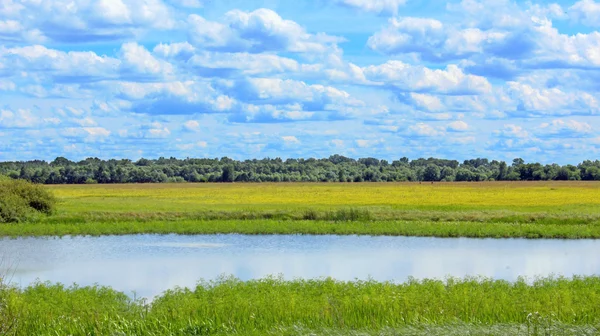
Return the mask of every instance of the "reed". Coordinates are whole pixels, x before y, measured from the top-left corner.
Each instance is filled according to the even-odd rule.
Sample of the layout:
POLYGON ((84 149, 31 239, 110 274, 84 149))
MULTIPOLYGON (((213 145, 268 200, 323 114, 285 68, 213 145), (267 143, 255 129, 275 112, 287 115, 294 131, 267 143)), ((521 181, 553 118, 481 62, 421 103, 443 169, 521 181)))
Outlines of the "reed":
POLYGON ((569 334, 596 334, 600 323, 600 277, 542 278, 529 281, 522 279, 513 283, 482 278, 448 279, 444 281, 432 280, 413 280, 400 284, 370 281, 345 282, 326 279, 285 281, 275 277, 243 282, 234 278, 224 277, 213 281, 200 281, 195 289, 180 288, 167 291, 149 303, 144 300, 132 300, 123 294, 106 287, 84 287, 39 283, 23 289, 2 287, 0 293, 8 302, 7 309, 18 313, 16 326, 5 334, 12 335, 257 335, 307 335, 313 333, 329 335, 413 335, 426 333, 440 335, 517 333, 526 335, 569 334))

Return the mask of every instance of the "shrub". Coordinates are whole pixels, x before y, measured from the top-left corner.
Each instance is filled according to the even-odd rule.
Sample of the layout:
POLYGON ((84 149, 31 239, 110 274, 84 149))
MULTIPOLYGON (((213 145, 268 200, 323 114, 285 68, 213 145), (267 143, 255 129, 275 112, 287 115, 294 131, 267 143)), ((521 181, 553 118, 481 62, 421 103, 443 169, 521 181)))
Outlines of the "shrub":
POLYGON ((339 221, 368 221, 372 219, 372 215, 370 211, 366 209, 358 209, 351 208, 347 209, 340 209, 336 211, 330 212, 327 213, 326 217, 328 220, 339 221))
POLYGON ((0 180, 0 222, 21 222, 26 220, 32 216, 37 212, 49 215, 53 213, 55 207, 56 201, 53 195, 41 185, 37 185, 23 180, 0 180))

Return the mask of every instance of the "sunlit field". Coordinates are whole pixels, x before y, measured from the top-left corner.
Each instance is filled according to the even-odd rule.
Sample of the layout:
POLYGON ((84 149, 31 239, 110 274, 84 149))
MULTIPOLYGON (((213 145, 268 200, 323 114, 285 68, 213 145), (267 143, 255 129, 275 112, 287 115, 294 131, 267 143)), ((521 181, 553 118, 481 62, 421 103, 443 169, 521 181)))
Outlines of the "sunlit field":
POLYGON ((553 213, 568 211, 600 214, 600 182, 494 182, 464 183, 425 183, 338 183, 216 184, 140 184, 88 185, 64 185, 48 187, 62 200, 61 210, 67 213, 78 213, 90 211, 129 212, 191 212, 211 210, 291 210, 305 208, 326 209, 344 207, 377 207, 392 210, 433 210, 454 211, 477 210, 502 210, 522 212, 544 211, 553 213))
POLYGON ((126 184, 104 185, 69 185, 47 186, 59 199, 57 214, 49 217, 40 217, 35 223, 0 226, 0 235, 10 236, 29 235, 168 233, 181 233, 185 234, 208 233, 286 234, 293 233, 322 234, 369 234, 456 237, 600 238, 600 182, 485 182, 481 183, 351 183, 203 184, 126 184))

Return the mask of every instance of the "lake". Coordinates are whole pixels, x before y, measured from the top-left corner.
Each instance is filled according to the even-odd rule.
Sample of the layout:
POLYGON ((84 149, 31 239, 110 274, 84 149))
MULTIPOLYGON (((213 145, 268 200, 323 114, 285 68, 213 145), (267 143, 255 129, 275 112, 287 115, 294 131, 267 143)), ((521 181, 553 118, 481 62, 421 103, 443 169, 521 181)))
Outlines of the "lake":
POLYGON ((25 286, 37 280, 84 285, 100 284, 110 286, 131 296, 135 295, 149 298, 173 287, 193 287, 199 279, 214 279, 222 275, 232 275, 245 280, 281 274, 285 279, 331 277, 341 280, 369 279, 402 282, 410 277, 442 279, 446 277, 483 276, 513 281, 520 276, 530 277, 556 275, 600 275, 600 240, 545 240, 348 236, 272 235, 258 236, 236 235, 130 235, 122 236, 0 239, 0 272, 15 284, 25 286))

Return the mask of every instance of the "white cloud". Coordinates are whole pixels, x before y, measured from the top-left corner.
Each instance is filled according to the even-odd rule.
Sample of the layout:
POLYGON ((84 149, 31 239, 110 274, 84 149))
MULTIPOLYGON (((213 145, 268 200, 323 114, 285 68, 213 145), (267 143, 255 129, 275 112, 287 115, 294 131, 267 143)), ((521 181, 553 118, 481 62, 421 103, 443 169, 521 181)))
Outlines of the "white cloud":
POLYGON ((592 135, 593 129, 591 125, 585 122, 581 122, 574 120, 567 120, 557 119, 547 123, 542 123, 539 127, 537 131, 537 135, 541 137, 571 138, 587 137, 592 135))
POLYGON ((451 131, 460 132, 466 131, 469 129, 469 125, 466 122, 462 121, 456 121, 449 123, 446 128, 451 131))
POLYGON ((438 96, 427 94, 414 93, 410 93, 408 97, 411 102, 417 107, 423 110, 428 111, 435 112, 443 110, 445 106, 443 104, 438 96))
POLYGON ((325 110, 332 106, 359 106, 363 103, 351 97, 349 93, 330 86, 326 86, 318 84, 306 84, 305 82, 288 79, 268 78, 249 78, 244 81, 236 83, 227 89, 230 94, 243 101, 248 101, 256 104, 260 103, 265 104, 299 104, 305 111, 325 110))
POLYGON ((200 125, 198 121, 194 120, 189 120, 184 123, 183 126, 184 129, 193 132, 199 132, 200 130, 200 125))
POLYGON ((438 129, 428 124, 422 123, 417 123, 417 124, 409 126, 408 131, 409 129, 409 134, 414 135, 412 136, 428 137, 432 137, 439 136, 443 135, 443 132, 442 132, 438 129))
POLYGON ((164 126, 159 123, 153 123, 151 127, 147 129, 145 133, 145 137, 152 138, 164 138, 169 137, 171 133, 169 129, 165 126, 164 126))
POLYGON ((175 23, 171 9, 160 0, 105 0, 91 1, 87 0, 19 1, 15 2, 4 0, 0 8, 7 6, 0 14, 17 21, 23 26, 22 38, 26 40, 37 35, 37 38, 48 38, 56 41, 69 43, 108 40, 117 40, 137 35, 140 29, 150 28, 159 29, 168 29, 173 27, 175 23))
POLYGON ((199 8, 203 7, 204 3, 203 5, 204 0, 169 0, 172 2, 180 6, 190 8, 199 8))
POLYGON ((343 5, 359 9, 368 12, 389 14, 390 15, 396 15, 398 11, 399 7, 405 4, 406 0, 337 0, 336 2, 343 5))
POLYGON ((171 74, 173 70, 171 64, 166 62, 157 60, 148 50, 134 42, 130 42, 122 45, 120 52, 120 57, 122 61, 120 65, 120 68, 122 72, 129 75, 156 76, 165 76, 171 74))
POLYGON ((529 113, 554 115, 579 113, 580 114, 590 114, 592 115, 600 113, 600 102, 592 95, 586 92, 565 92, 558 88, 535 88, 529 85, 516 82, 508 82, 508 91, 511 96, 518 103, 517 110, 525 114, 529 113))
POLYGON ((453 144, 465 145, 472 144, 476 142, 476 137, 472 136, 465 136, 461 137, 450 137, 447 139, 448 143, 453 144))
POLYGON ((187 64, 207 77, 213 76, 218 77, 222 77, 231 74, 234 76, 241 74, 250 76, 283 73, 296 72, 303 69, 296 60, 271 54, 253 54, 244 52, 232 53, 201 52, 188 59, 187 64))
POLYGON ((93 6, 93 12, 98 18, 107 22, 108 23, 118 25, 127 24, 131 24, 131 18, 129 8, 120 0, 97 0, 93 6))
POLYGON ((479 94, 491 91, 491 85, 486 78, 478 76, 465 74, 462 70, 455 65, 448 65, 445 70, 437 69, 433 70, 423 66, 415 66, 399 61, 389 61, 381 65, 375 66, 369 66, 363 69, 366 78, 374 82, 392 86, 402 91, 427 92, 433 92, 445 94, 479 94))
POLYGON ((186 41, 186 42, 166 44, 161 43, 155 46, 153 50, 153 53, 163 58, 170 59, 182 58, 186 60, 193 56, 196 50, 193 46, 186 41))
POLYGON ((287 122, 294 121, 311 120, 315 116, 314 112, 303 111, 301 104, 291 104, 280 106, 272 105, 270 104, 264 105, 244 104, 240 112, 230 117, 230 121, 235 122, 260 123, 265 122, 269 123, 272 122, 287 122))
POLYGON ((177 114, 181 115, 199 113, 212 113, 229 111, 235 106, 236 102, 233 98, 227 96, 214 89, 209 83, 203 82, 188 81, 184 82, 174 81, 175 82, 153 83, 123 82, 118 83, 117 90, 122 98, 132 102, 132 109, 137 112, 152 114, 157 114, 170 115, 177 114))
POLYGON ((330 141, 331 144, 336 147, 341 148, 345 146, 345 144, 344 140, 338 139, 334 139, 330 141))
POLYGON ((383 139, 358 139, 354 141, 359 148, 370 148, 375 147, 384 143, 386 141, 383 139))
POLYGON ((281 139, 287 144, 298 144, 301 142, 294 136, 282 136, 281 139))
POLYGON ((109 135, 110 137, 111 132, 105 128, 101 127, 70 127, 62 129, 61 134, 67 138, 71 138, 80 139, 85 142, 91 142, 104 141, 109 135))
POLYGON ((205 141, 200 141, 195 143, 177 144, 176 147, 177 148, 181 150, 192 150, 200 148, 206 148, 208 145, 209 144, 205 141))
POLYGON ((40 120, 36 116, 32 114, 30 110, 24 109, 18 109, 17 111, 13 111, 4 109, 0 109, 0 125, 4 128, 32 128, 37 126, 40 120))
POLYGON ((189 33, 189 39, 196 47, 217 50, 235 52, 245 51, 255 53, 270 51, 284 51, 304 53, 321 53, 329 51, 342 39, 324 34, 308 34, 305 29, 293 21, 283 19, 273 10, 262 8, 251 12, 246 12, 238 10, 233 10, 226 13, 224 23, 208 21, 199 15, 193 14, 188 17, 189 33))
POLYGON ((499 130, 495 130, 493 133, 495 136, 505 138, 527 138, 529 137, 529 133, 520 126, 513 124, 505 124, 503 129, 499 130))
POLYGON ((568 13, 571 19, 576 22, 582 23, 589 26, 594 27, 600 27, 600 3, 598 3, 593 0, 582 0, 577 2, 568 9, 568 13))
POLYGON ((22 47, 6 48, 0 45, 0 63, 4 63, 4 66, 15 75, 19 72, 32 72, 39 76, 49 73, 54 76, 54 81, 67 81, 76 80, 80 83, 98 78, 114 78, 116 69, 120 62, 114 58, 103 56, 99 56, 95 53, 90 51, 86 52, 73 51, 65 52, 47 48, 41 45, 34 45, 22 47))
POLYGON ((16 88, 16 86, 14 82, 8 80, 4 80, 0 79, 0 91, 14 91, 16 88))

